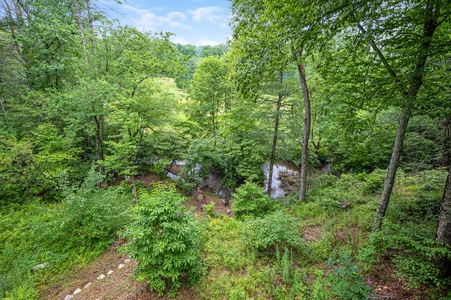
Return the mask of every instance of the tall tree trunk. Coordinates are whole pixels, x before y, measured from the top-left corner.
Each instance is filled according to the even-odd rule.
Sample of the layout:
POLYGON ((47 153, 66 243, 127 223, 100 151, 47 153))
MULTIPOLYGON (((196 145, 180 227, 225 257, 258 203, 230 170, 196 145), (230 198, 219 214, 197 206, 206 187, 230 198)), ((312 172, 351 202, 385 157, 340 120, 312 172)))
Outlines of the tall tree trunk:
POLYGON ((382 224, 382 220, 385 215, 389 200, 394 184, 397 169, 399 165, 401 153, 402 148, 406 131, 411 114, 411 108, 406 108, 402 110, 400 115, 398 119, 398 126, 394 145, 391 158, 386 177, 384 184, 384 188, 382 193, 380 202, 378 208, 376 212, 376 216, 374 221, 373 232, 378 229, 380 229, 382 224))
POLYGON ((440 209, 439 214, 439 218, 435 238, 438 242, 442 242, 451 245, 451 174, 450 176, 451 170, 451 163, 448 167, 448 175, 446 181, 440 209))
MULTIPOLYGON (((435 239, 438 242, 445 243, 451 246, 451 160, 448 160, 448 173, 443 194, 440 208, 439 212, 439 216, 436 230, 435 239)), ((444 257, 434 257, 434 261, 441 271, 443 276, 447 276, 451 275, 451 259, 444 257)), ((450 144, 448 141, 446 151, 449 155, 451 149, 450 144)))
POLYGON ((439 218, 435 238, 439 242, 443 242, 451 245, 451 162, 450 155, 451 149, 450 132, 451 118, 445 117, 443 121, 443 163, 446 163, 448 170, 448 175, 446 181, 440 209, 439 214, 439 218))
MULTIPOLYGON (((373 227, 373 233, 382 227, 382 220, 385 215, 393 187, 397 170, 399 164, 401 152, 406 130, 412 113, 412 108, 420 88, 423 82, 423 78, 426 62, 429 56, 432 43, 432 38, 438 26, 438 19, 440 15, 440 1, 429 1, 425 10, 426 18, 424 24, 422 37, 417 54, 417 60, 414 67, 413 76, 407 89, 403 88, 401 82, 381 51, 373 39, 370 37, 370 44, 373 49, 392 78, 401 95, 405 100, 405 104, 399 117, 396 137, 386 178, 384 183, 384 187, 376 214, 373 227)), ((359 29, 364 33, 367 33, 362 26, 358 24, 359 29)))
POLYGON ((442 147, 442 166, 446 166, 450 165, 451 157, 451 117, 445 117, 442 124, 443 128, 442 147))
MULTIPOLYGON (((303 94, 305 115, 304 120, 304 126, 302 146, 301 162, 300 181, 300 189, 299 200, 302 201, 306 200, 307 184, 308 155, 309 142, 311 123, 311 115, 310 100, 310 96, 307 84, 304 64, 300 62, 297 63, 298 73, 303 94)), ((298 60, 302 59, 302 50, 298 54, 298 60)))
MULTIPOLYGON (((272 188, 272 178, 275 159, 276 150, 278 137, 278 133, 280 114, 280 110, 283 96, 281 91, 279 89, 278 96, 278 100, 276 106, 276 111, 274 127, 274 133, 273 137, 272 148, 269 165, 268 184, 268 188, 267 192, 269 196, 271 196, 272 188)), ((279 77, 279 81, 280 89, 282 88, 283 78, 283 72, 280 72, 279 77)))

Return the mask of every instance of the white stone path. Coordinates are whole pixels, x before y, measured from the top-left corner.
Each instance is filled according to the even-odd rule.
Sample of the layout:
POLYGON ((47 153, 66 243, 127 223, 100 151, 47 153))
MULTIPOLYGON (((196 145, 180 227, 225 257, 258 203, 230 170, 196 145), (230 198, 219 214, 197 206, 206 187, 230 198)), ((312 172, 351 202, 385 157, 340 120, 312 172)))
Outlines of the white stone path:
MULTIPOLYGON (((76 295, 82 291, 82 289, 81 288, 77 288, 71 295, 67 295, 64 299, 64 300, 68 300, 73 299, 76 295)), ((107 275, 101 274, 97 279, 97 280, 101 280, 105 278, 108 275, 110 275, 115 272, 111 270, 107 272, 107 275)), ((118 269, 120 269, 124 267, 125 265, 126 264, 130 262, 130 259, 125 259, 124 262, 124 264, 119 264, 118 269)), ((82 288, 84 289, 89 288, 92 284, 93 283, 89 282, 82 288)))

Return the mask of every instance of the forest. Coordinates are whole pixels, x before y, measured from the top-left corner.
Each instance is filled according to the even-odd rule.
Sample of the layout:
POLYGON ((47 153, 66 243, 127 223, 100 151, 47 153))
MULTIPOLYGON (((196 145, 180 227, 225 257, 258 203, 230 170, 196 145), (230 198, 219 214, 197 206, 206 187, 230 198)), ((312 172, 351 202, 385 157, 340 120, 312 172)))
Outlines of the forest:
POLYGON ((451 299, 451 2, 438 0, 310 1, 230 0, 232 36, 226 45, 198 46, 171 42, 172 33, 143 32, 112 19, 96 0, 0 0, 0 299, 416 299, 451 299))

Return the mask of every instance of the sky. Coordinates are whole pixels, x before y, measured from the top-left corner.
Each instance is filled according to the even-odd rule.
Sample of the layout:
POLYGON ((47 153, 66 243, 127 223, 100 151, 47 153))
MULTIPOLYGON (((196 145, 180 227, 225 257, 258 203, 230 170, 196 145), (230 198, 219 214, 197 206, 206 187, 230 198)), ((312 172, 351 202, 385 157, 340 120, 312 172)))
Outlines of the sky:
POLYGON ((108 16, 118 19, 121 25, 128 25, 144 31, 149 31, 153 33, 166 32, 171 32, 175 34, 171 39, 174 43, 187 44, 192 44, 198 46, 224 44, 230 38, 231 34, 228 24, 230 10, 229 7, 231 2, 227 0, 123 0, 121 6, 112 0, 99 0, 108 11, 108 16))

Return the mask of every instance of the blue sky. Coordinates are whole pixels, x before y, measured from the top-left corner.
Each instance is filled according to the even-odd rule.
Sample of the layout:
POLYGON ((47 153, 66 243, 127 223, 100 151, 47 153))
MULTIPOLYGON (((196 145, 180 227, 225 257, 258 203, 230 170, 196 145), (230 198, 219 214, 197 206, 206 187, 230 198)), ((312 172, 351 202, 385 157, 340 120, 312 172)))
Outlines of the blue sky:
POLYGON ((105 6, 113 9, 113 12, 109 11, 108 13, 111 17, 119 19, 120 24, 132 26, 140 30, 150 31, 154 33, 162 31, 165 32, 171 32, 176 35, 170 39, 175 43, 199 45, 211 45, 224 44, 231 35, 228 24, 229 16, 229 7, 231 2, 227 0, 165 0, 124 0, 122 5, 118 5, 111 0, 100 0, 105 6))

